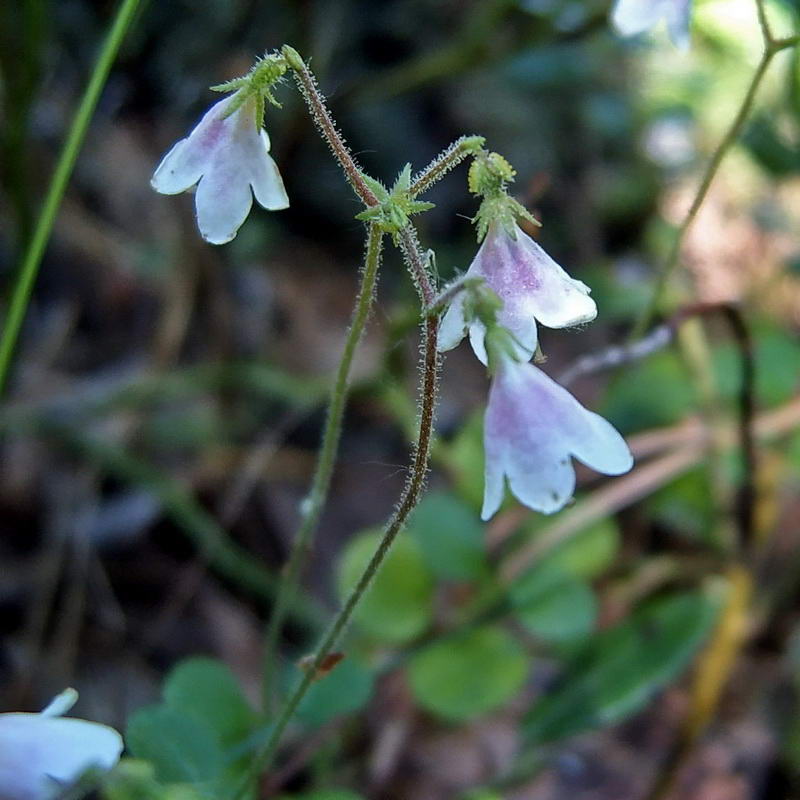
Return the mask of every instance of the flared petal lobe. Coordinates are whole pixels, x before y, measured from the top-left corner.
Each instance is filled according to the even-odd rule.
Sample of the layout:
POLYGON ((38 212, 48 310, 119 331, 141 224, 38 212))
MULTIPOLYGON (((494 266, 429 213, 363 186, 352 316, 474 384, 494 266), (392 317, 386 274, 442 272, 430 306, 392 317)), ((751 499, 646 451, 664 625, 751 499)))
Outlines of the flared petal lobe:
POLYGON ((256 122, 254 101, 248 100, 232 113, 225 116, 234 95, 217 102, 204 116, 188 138, 180 141, 168 152, 154 173, 151 184, 160 193, 173 194, 188 190, 197 185, 195 201, 198 226, 204 239, 214 244, 222 244, 232 240, 249 213, 254 195, 258 203, 268 210, 280 210, 288 207, 289 201, 277 167, 269 153, 269 138, 256 122))
POLYGON ((623 438, 612 425, 598 415, 586 409, 566 390, 533 365, 508 359, 503 361, 495 376, 490 393, 485 419, 484 437, 486 464, 485 469, 485 490, 482 517, 486 521, 498 510, 503 498, 504 478, 508 479, 512 493, 526 506, 548 515, 559 510, 571 499, 575 486, 575 473, 571 461, 572 456, 599 472, 615 476, 627 472, 633 464, 632 456, 623 438))
POLYGON ((59 795, 61 790, 75 781, 90 767, 108 770, 116 764, 122 751, 123 743, 119 734, 111 728, 100 724, 78 719, 53 717, 42 714, 24 713, 0 713, 0 800, 51 800, 59 795))
POLYGON ((612 23, 622 36, 637 35, 653 28, 664 18, 672 41, 681 49, 688 49, 690 42, 689 30, 691 11, 691 0, 617 0, 612 15, 612 23))
MULTIPOLYGON (((537 347, 536 319, 547 327, 564 328, 588 322, 595 318, 597 310, 586 285, 572 278, 532 239, 517 227, 513 236, 501 225, 493 224, 467 272, 467 277, 481 277, 504 303, 497 320, 513 334, 518 344, 518 356, 525 360, 531 358, 537 347)), ((464 296, 458 295, 443 318, 440 349, 447 350, 457 345, 465 334, 467 325, 464 316, 464 296)), ((484 341, 485 328, 478 320, 469 324, 470 340, 477 357, 486 365, 487 359, 484 341)))

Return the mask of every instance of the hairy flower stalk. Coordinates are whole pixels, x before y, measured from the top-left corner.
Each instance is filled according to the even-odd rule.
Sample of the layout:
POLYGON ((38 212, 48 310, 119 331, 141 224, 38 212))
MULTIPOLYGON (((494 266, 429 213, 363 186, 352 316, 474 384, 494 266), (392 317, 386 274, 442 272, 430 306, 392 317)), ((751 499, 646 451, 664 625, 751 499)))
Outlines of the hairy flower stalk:
MULTIPOLYGON (((277 751, 283 733, 326 659, 347 627, 355 609, 377 573, 385 557, 418 501, 423 490, 429 462, 438 379, 439 352, 437 348, 439 317, 426 311, 436 299, 436 290, 431 280, 412 225, 402 214, 403 226, 392 231, 419 294, 423 315, 423 354, 419 409, 419 428, 408 479, 399 503, 388 523, 380 543, 370 562, 318 647, 302 678, 283 709, 263 749, 254 758, 251 771, 237 795, 241 797, 249 784, 261 770, 268 768, 277 751)), ((392 216, 389 193, 381 202, 372 189, 380 190, 373 180, 365 179, 340 135, 311 74, 298 54, 292 48, 284 47, 283 51, 289 64, 294 70, 315 122, 341 165, 353 188, 368 208, 378 212, 380 205, 385 210, 371 215, 371 237, 386 229, 392 216)), ((318 512, 303 532, 303 541, 296 536, 290 560, 291 569, 295 579, 311 543, 318 519, 318 512)), ((398 191, 410 183, 410 171, 405 169, 395 185, 398 191)), ((325 481, 317 496, 320 511, 326 497, 329 481, 325 481)), ((394 209, 401 210, 404 197, 398 197, 400 202, 394 209)), ((272 621, 271 630, 280 628, 272 621)), ((331 459, 336 454, 334 448, 330 451, 331 459)))
MULTIPOLYGON (((348 625, 357 606, 371 584, 394 541, 405 525, 411 513, 417 504, 424 488, 429 462, 439 371, 439 356, 437 342, 439 320, 437 315, 425 316, 419 411, 419 426, 408 479, 397 508, 388 522, 376 551, 319 645, 311 662, 307 667, 302 678, 290 696, 261 752, 254 758, 252 770, 237 796, 242 798, 248 785, 258 773, 269 768, 276 754, 282 735, 303 698, 318 675, 327 657, 334 649, 348 625)), ((417 245, 413 230, 410 225, 402 234, 401 244, 410 269, 419 270, 425 263, 417 245)), ((420 284, 420 296, 424 307, 436 295, 424 267, 418 277, 420 284)))

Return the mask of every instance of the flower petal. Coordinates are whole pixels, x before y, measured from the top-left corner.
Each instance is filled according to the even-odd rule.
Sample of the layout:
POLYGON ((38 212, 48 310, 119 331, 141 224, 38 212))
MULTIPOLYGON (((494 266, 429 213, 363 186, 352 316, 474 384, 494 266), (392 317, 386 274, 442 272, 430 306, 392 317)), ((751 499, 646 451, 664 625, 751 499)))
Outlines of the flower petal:
POLYGON ((198 226, 202 237, 211 244, 223 244, 231 241, 246 218, 252 205, 252 194, 249 183, 237 164, 219 163, 210 171, 205 174, 198 185, 195 201, 198 226))
POLYGON ((269 141, 266 131, 261 129, 257 149, 251 170, 250 181, 257 202, 264 208, 268 210, 281 210, 289 207, 289 199, 276 163, 269 154, 269 141))
POLYGON ((466 323, 464 315, 464 298, 460 293, 451 303, 440 323, 437 344, 437 349, 441 352, 445 352, 457 347, 464 337, 466 332, 466 323))
POLYGON ((522 231, 518 231, 519 244, 526 251, 531 269, 536 271, 540 281, 538 289, 530 294, 526 304, 527 308, 541 324, 551 328, 563 328, 591 322, 597 315, 596 304, 589 295, 590 289, 583 282, 573 279, 530 237, 522 231))
MULTIPOLYGON (((505 471, 503 461, 503 441, 484 432, 485 460, 484 476, 485 480, 483 504, 482 506, 481 517, 485 522, 492 517, 500 507, 503 500, 505 485, 505 471)), ((488 423, 485 423, 485 430, 488 430, 488 423)), ((487 419, 489 412, 487 407, 487 419)))
POLYGON ((46 800, 56 795, 59 785, 71 783, 92 765, 105 770, 112 768, 119 759, 123 746, 121 736, 110 727, 79 719, 46 717, 39 714, 10 713, 0 715, 0 796, 5 800, 46 800))
POLYGON ((672 40, 677 47, 683 50, 689 50, 691 42, 690 32, 691 12, 691 0, 671 0, 669 9, 667 12, 667 21, 669 33, 672 40))
POLYGON ((612 23, 622 36, 633 36, 648 30, 657 23, 662 13, 661 0, 618 0, 612 13, 612 23))
POLYGON ((549 514, 559 510, 571 499, 575 486, 575 473, 571 461, 573 455, 597 471, 614 475, 627 471, 632 466, 632 457, 622 437, 606 420, 585 408, 565 389, 532 364, 509 359, 501 364, 493 381, 485 418, 484 439, 486 458, 486 483, 482 516, 486 520, 496 511, 502 499, 502 475, 507 476, 511 490, 522 503, 538 511, 549 514))
POLYGON ((236 124, 239 111, 227 118, 221 119, 232 97, 227 97, 213 105, 206 113, 188 137, 177 142, 163 158, 151 179, 151 185, 158 192, 164 194, 175 194, 185 191, 195 185, 208 167, 217 149, 228 137, 231 130, 236 124))

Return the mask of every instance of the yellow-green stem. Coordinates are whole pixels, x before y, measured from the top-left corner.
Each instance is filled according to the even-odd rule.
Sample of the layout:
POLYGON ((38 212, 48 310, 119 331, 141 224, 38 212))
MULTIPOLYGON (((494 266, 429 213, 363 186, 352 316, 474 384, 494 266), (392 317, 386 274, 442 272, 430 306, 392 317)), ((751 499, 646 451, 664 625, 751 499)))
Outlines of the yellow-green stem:
POLYGON ((703 203, 724 158, 732 146, 738 139, 749 116, 759 88, 774 56, 782 50, 797 44, 797 37, 776 40, 772 38, 763 11, 763 6, 757 2, 765 39, 764 50, 738 111, 731 124, 712 155, 690 207, 676 233, 667 256, 660 270, 650 299, 633 326, 630 339, 634 341, 642 337, 658 312, 664 291, 678 263, 684 239, 703 203))

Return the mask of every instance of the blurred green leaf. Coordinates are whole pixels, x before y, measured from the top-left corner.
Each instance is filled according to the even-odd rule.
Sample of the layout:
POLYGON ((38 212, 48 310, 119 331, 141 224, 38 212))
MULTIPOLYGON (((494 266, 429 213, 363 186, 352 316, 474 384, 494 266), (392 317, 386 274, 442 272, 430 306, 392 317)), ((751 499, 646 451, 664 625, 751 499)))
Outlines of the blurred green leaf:
POLYGON ((647 508, 653 520, 686 538, 710 543, 714 520, 714 506, 708 470, 701 466, 680 476, 652 494, 645 502, 647 508))
POLYGON ((545 560, 552 569, 559 569, 577 578, 590 579, 602 574, 615 561, 620 545, 620 535, 618 526, 612 518, 603 519, 574 535, 552 550, 545 560))
POLYGON ((444 639, 430 645, 413 656, 409 664, 409 675, 412 691, 423 708, 448 720, 460 721, 477 717, 503 705, 521 688, 528 671, 528 657, 516 640, 504 629, 496 627, 484 627, 444 639))
POLYGON ((342 661, 328 674, 314 682, 298 708, 297 717, 309 727, 319 727, 341 715, 352 713, 361 709, 369 702, 374 687, 374 673, 356 658, 348 656, 342 661))
POLYGON ((795 143, 787 142, 783 134, 776 123, 773 115, 763 112, 751 120, 742 137, 742 141, 752 157, 769 173, 774 177, 785 177, 800 171, 800 154, 795 143))
POLYGON ((214 659, 198 657, 185 660, 176 666, 166 679, 163 691, 166 704, 172 708, 199 719, 218 734, 220 742, 226 747, 238 743, 250 734, 256 721, 256 715, 243 696, 237 680, 226 665, 214 659))
POLYGON ((529 745, 560 739, 591 728, 614 723, 641 709, 654 694, 677 676, 685 667, 712 627, 718 606, 717 600, 702 592, 688 592, 654 600, 635 612, 629 619, 597 635, 573 657, 557 685, 542 696, 523 721, 523 733, 529 745))
MULTIPOLYGON (((399 537, 386 557, 372 585, 352 616, 356 625, 378 641, 395 644, 407 642, 425 630, 432 616, 433 578, 424 561, 415 542, 408 535, 399 537)), ((358 536, 347 544, 338 566, 338 586, 340 597, 344 600, 358 580, 376 549, 381 538, 381 532, 368 532, 358 536)))
POLYGON ((456 491, 463 500, 476 510, 480 509, 483 501, 484 483, 483 415, 483 410, 470 416, 448 447, 448 464, 456 491))
POLYGON ((297 795, 283 795, 277 800, 363 800, 363 796, 346 789, 319 789, 312 791, 297 795))
POLYGON ((129 718, 126 734, 126 744, 132 754, 153 764, 156 778, 163 783, 181 783, 204 784, 208 787, 221 775, 224 763, 223 750, 213 731, 190 715, 166 706, 160 705, 141 708, 129 718))
POLYGON ((410 522, 410 531, 431 571, 440 578, 452 580, 479 580, 486 572, 487 566, 484 542, 485 534, 484 527, 476 513, 451 495, 441 492, 433 492, 423 497, 410 522))
POLYGON ((683 418, 694 404, 694 391, 686 370, 673 352, 663 351, 636 365, 632 365, 617 375, 608 388, 601 412, 622 432, 626 434, 653 427, 661 427, 676 423, 683 418))
MULTIPOLYGON (((800 343, 795 335, 777 327, 761 325, 753 331, 754 345, 756 396, 759 404, 765 406, 775 406, 794 397, 800 384, 800 343)), ((714 349, 714 369, 720 393, 729 398, 737 397, 741 384, 741 362, 739 353, 732 343, 727 342, 714 349)))
POLYGON ((587 583, 559 569, 548 562, 530 570, 515 581, 510 588, 510 597, 515 615, 527 629, 544 641, 555 643, 565 643, 584 637, 593 630, 597 614, 597 602, 593 591, 587 583))
POLYGON ((202 796, 192 787, 185 784, 177 784, 163 785, 156 780, 154 767, 151 763, 129 758, 123 758, 108 776, 102 788, 102 796, 107 800, 202 800, 202 796))

